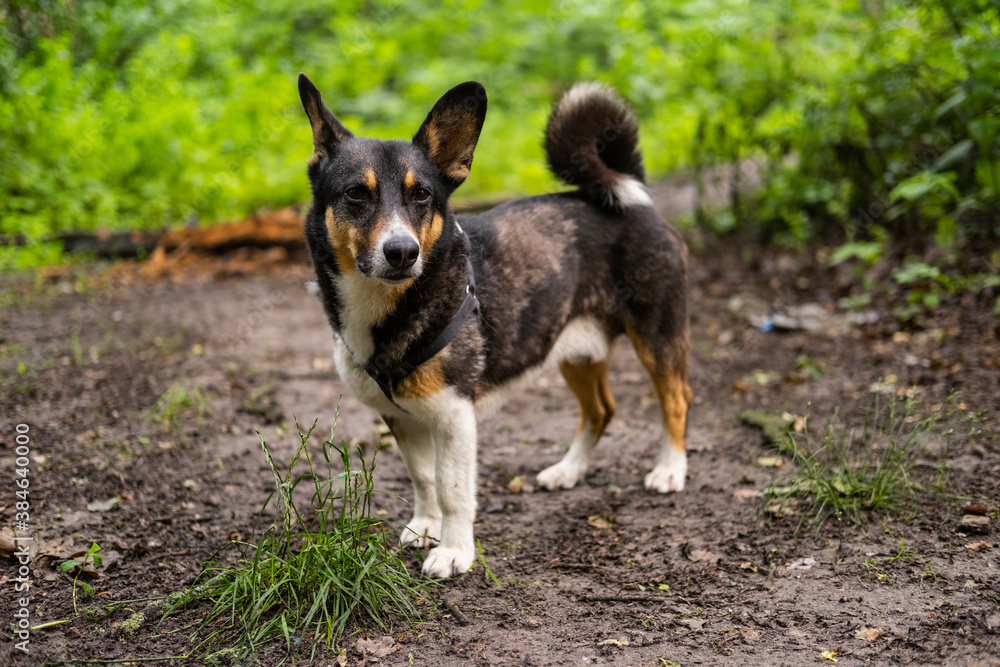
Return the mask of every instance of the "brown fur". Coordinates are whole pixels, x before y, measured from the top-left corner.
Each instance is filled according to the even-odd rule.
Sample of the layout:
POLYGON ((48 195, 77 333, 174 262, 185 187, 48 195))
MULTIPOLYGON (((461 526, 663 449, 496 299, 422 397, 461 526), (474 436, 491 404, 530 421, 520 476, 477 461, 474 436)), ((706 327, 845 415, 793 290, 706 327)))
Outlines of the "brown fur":
POLYGON ((429 397, 441 391, 445 383, 443 358, 447 355, 442 353, 422 364, 409 376, 398 383, 394 393, 396 397, 404 399, 420 399, 429 397))
POLYGON ((431 249, 440 236, 443 229, 443 217, 439 214, 435 214, 430 225, 424 225, 419 232, 419 243, 421 250, 425 255, 429 254, 431 249))
POLYGON ((369 169, 365 172, 364 179, 364 183, 367 188, 371 191, 375 190, 377 185, 377 181, 375 173, 373 169, 369 169))
POLYGON ((337 265, 341 272, 346 273, 357 270, 356 262, 357 248, 356 230, 352 225, 339 222, 335 218, 332 208, 328 208, 326 212, 326 223, 331 244, 333 248, 337 265))
POLYGON ((687 334, 679 340, 673 342, 659 355, 655 354, 638 335, 631 326, 626 326, 626 331, 634 346, 640 360, 652 379, 662 413, 664 426, 670 437, 671 446, 683 452, 685 448, 686 417, 692 398, 692 393, 688 383, 688 345, 687 334))
POLYGON ((460 183, 469 176, 475 147, 478 139, 480 127, 470 121, 471 116, 462 108, 456 110, 452 108, 433 113, 425 127, 425 136, 431 160, 446 177, 460 183))
POLYGON ((560 369, 568 385, 578 400, 581 412, 578 433, 584 429, 588 420, 590 422, 593 436, 599 438, 615 413, 616 407, 608 382, 608 366, 607 361, 572 364, 564 362, 560 364, 560 369))

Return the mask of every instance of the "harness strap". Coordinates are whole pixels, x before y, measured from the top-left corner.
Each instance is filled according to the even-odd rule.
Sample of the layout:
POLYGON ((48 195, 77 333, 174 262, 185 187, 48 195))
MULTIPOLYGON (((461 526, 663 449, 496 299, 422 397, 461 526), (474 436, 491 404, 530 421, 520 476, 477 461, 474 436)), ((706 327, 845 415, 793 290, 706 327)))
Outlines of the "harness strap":
POLYGON ((467 293, 459 309, 438 336, 429 345, 413 350, 408 350, 400 361, 385 368, 379 368, 371 359, 365 363, 364 370, 378 385, 389 401, 405 412, 395 401, 392 395, 396 384, 413 373, 415 369, 433 357, 446 347, 458 334, 471 314, 479 314, 479 304, 471 260, 467 257, 468 280, 467 293))

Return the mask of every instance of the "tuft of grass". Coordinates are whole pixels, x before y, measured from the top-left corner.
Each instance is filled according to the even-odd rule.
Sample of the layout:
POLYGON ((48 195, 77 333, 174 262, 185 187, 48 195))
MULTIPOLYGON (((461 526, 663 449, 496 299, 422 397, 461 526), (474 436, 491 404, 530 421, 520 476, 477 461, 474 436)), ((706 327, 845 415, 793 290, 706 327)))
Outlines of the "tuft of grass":
POLYGON ((886 565, 897 565, 902 562, 915 559, 914 552, 905 546, 903 537, 898 540, 897 551, 893 556, 874 557, 866 558, 862 564, 863 569, 868 579, 873 582, 895 583, 897 578, 897 574, 889 570, 886 565))
POLYGON ((933 422, 933 418, 915 419, 912 399, 885 398, 876 394, 869 415, 860 431, 846 428, 836 414, 818 443, 805 427, 802 433, 790 432, 776 443, 779 451, 791 458, 793 471, 773 480, 765 492, 768 510, 780 515, 788 504, 795 505, 804 518, 821 525, 831 517, 860 524, 877 511, 903 509, 912 499, 919 487, 911 475, 920 434, 933 422))
POLYGON ((189 389, 181 381, 177 381, 167 389, 147 412, 147 417, 153 422, 162 424, 165 432, 170 432, 182 416, 189 411, 195 411, 199 416, 203 416, 209 412, 209 403, 197 386, 189 389))
POLYGON ((392 525, 371 516, 374 458, 366 462, 359 449, 360 469, 353 468, 351 452, 346 442, 335 443, 333 435, 322 444, 322 460, 318 466, 307 446, 317 422, 304 435, 296 420, 300 443, 285 473, 279 472, 264 439, 257 433, 275 484, 257 519, 273 506, 274 519, 255 542, 230 542, 241 553, 234 566, 216 560, 208 562, 193 585, 175 606, 198 604, 210 607, 195 635, 196 649, 207 660, 225 645, 226 657, 248 658, 266 644, 283 643, 289 656, 308 653, 313 659, 321 645, 333 650, 345 632, 356 626, 375 627, 388 632, 397 619, 415 620, 419 615, 412 600, 427 596, 427 582, 412 575, 390 546, 396 531, 392 525), (307 507, 300 506, 294 496, 300 487, 311 493, 307 507))

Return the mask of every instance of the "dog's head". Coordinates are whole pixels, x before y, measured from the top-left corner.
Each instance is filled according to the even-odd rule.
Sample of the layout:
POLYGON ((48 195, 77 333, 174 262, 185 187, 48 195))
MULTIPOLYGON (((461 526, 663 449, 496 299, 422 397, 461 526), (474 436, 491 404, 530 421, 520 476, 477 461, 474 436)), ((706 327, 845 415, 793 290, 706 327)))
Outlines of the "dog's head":
POLYGON ((374 140, 354 137, 323 104, 319 91, 303 73, 299 75, 299 93, 312 128, 314 147, 308 170, 314 198, 314 211, 322 211, 337 267, 342 274, 354 271, 392 285, 408 283, 419 276, 434 245, 442 235, 448 214, 448 197, 470 174, 473 155, 485 118, 487 103, 483 85, 471 81, 452 88, 436 103, 411 142, 374 140))

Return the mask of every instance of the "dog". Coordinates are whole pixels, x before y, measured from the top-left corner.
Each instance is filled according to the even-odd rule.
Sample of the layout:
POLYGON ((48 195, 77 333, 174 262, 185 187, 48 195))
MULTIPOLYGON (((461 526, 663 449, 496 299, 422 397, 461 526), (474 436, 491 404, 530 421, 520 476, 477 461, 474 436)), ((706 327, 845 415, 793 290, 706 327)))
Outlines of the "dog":
POLYGON ((664 493, 683 490, 686 476, 685 425, 691 394, 688 382, 689 335, 686 307, 686 247, 678 232, 657 215, 646 187, 635 114, 615 91, 598 83, 576 84, 555 104, 545 132, 544 146, 552 173, 576 190, 518 199, 478 215, 454 215, 448 198, 468 177, 488 106, 484 87, 476 82, 462 83, 441 96, 411 141, 357 138, 324 106, 318 89, 301 73, 298 91, 312 130, 314 151, 306 168, 313 196, 304 231, 315 268, 319 296, 333 331, 335 364, 340 376, 362 402, 380 413, 396 439, 415 490, 414 513, 400 540, 430 549, 421 568, 428 577, 443 578, 466 572, 475 561, 477 421, 524 388, 548 363, 557 363, 581 409, 580 425, 565 457, 536 476, 540 486, 550 490, 573 488, 584 476, 595 446, 616 410, 607 379, 613 341, 626 334, 652 379, 662 412, 664 429, 656 465, 645 478, 646 488, 664 493))

